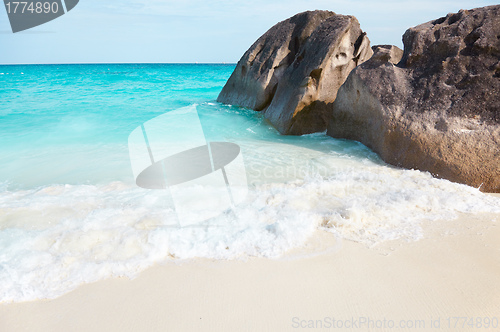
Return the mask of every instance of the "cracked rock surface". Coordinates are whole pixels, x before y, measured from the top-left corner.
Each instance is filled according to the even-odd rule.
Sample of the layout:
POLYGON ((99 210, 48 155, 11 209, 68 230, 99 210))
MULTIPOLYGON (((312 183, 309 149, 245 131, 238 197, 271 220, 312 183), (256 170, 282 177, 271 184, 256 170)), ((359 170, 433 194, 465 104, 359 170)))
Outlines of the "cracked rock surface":
POLYGON ((264 112, 264 116, 283 134, 294 134, 298 135, 326 130, 331 113, 328 107, 335 99, 339 88, 344 82, 351 71, 358 65, 370 58, 373 53, 370 47, 370 43, 355 17, 339 15, 329 11, 308 11, 296 15, 275 25, 256 41, 244 54, 218 97, 219 102, 241 106, 264 112))
POLYGON ((403 37, 404 53, 400 62, 396 62, 398 53, 387 46, 376 48, 373 58, 353 70, 343 86, 339 89, 337 97, 331 108, 328 129, 329 136, 358 140, 378 153, 384 161, 397 166, 428 171, 438 177, 480 188, 488 192, 500 192, 500 5, 460 11, 407 30, 403 37))

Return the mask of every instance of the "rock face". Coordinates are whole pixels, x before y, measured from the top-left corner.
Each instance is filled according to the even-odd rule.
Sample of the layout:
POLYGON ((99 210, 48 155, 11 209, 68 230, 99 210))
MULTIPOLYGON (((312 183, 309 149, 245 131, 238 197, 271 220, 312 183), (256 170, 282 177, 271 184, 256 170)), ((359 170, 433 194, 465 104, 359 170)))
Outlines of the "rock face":
POLYGON ((376 45, 372 47, 373 53, 374 53, 370 59, 370 64, 372 67, 377 66, 384 64, 388 62, 394 64, 398 64, 402 58, 404 52, 396 46, 392 45, 376 45))
POLYGON ((428 171, 436 176, 480 188, 485 191, 500 192, 500 5, 486 7, 461 11, 407 30, 403 37, 404 51, 401 61, 397 63, 400 52, 393 47, 384 46, 376 48, 373 58, 353 70, 339 91, 331 110, 332 116, 328 125, 329 136, 358 140, 374 150, 387 162, 394 165, 428 171))
POLYGON ((264 112, 266 118, 283 134, 303 134, 326 130, 331 112, 326 105, 334 101, 338 90, 352 69, 369 58, 372 54, 367 36, 361 31, 358 20, 351 16, 338 15, 329 11, 308 11, 294 16, 274 26, 256 41, 246 52, 240 60, 217 100, 224 103, 247 107, 264 112))

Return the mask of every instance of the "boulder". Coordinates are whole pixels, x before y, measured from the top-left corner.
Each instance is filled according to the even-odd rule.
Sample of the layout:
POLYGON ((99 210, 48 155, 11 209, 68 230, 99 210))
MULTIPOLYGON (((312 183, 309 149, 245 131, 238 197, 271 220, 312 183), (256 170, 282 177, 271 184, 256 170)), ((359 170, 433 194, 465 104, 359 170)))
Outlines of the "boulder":
POLYGON ((275 25, 255 42, 244 54, 218 97, 219 102, 241 106, 264 112, 264 116, 283 134, 303 134, 326 130, 330 114, 327 105, 335 100, 337 91, 353 68, 365 61, 372 55, 369 41, 355 17, 339 15, 329 11, 308 11, 296 15, 275 25))
POLYGON ((404 52, 396 46, 392 45, 376 45, 372 47, 373 53, 372 57, 370 58, 371 62, 369 63, 373 66, 377 66, 389 62, 393 64, 399 63, 402 58, 404 52))
POLYGON ((331 108, 331 115, 327 132, 330 136, 358 140, 377 152, 385 161, 396 166, 427 171, 438 177, 480 188, 489 192, 500 192, 500 5, 460 11, 407 30, 403 37, 404 51, 401 61, 397 62, 400 52, 394 47, 383 46, 376 49, 374 56, 351 72, 344 85, 339 89, 337 97, 331 108))

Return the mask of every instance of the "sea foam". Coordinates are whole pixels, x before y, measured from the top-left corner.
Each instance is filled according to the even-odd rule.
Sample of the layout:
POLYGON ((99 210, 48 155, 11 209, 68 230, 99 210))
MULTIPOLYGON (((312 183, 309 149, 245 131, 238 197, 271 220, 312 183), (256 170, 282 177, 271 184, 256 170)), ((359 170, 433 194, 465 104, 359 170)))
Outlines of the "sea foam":
POLYGON ((455 218, 457 213, 500 212, 500 199, 482 194, 477 189, 432 178, 429 174, 416 171, 395 169, 387 166, 366 165, 338 172, 326 179, 318 175, 281 183, 263 183, 253 185, 245 202, 221 215, 194 226, 180 227, 174 209, 169 203, 168 191, 149 191, 119 182, 103 185, 53 186, 32 190, 0 193, 0 245, 3 249, 0 255, 0 298, 2 302, 23 301, 60 296, 81 284, 118 276, 136 277, 140 272, 156 263, 199 257, 218 259, 236 259, 251 256, 277 258, 289 249, 302 245, 317 229, 336 234, 339 238, 353 240, 372 246, 389 239, 418 240, 422 235, 420 221, 455 218))
POLYGON ((268 124, 259 112, 220 104, 213 101, 235 67, 219 65, 130 65, 21 66, 0 68, 0 72, 15 71, 15 75, 3 75, 0 93, 0 290, 0 302, 16 302, 61 296, 82 284, 117 276, 133 277, 154 264, 203 257, 214 259, 244 259, 248 257, 280 257, 289 250, 301 246, 318 230, 331 233, 340 239, 354 240, 370 247, 391 239, 417 240, 422 237, 421 221, 427 220, 453 219, 460 213, 500 212, 500 199, 482 194, 476 189, 433 178, 428 173, 394 168, 383 163, 379 157, 360 143, 328 137, 323 133, 301 136, 282 136, 268 124), (169 190, 145 190, 135 185, 127 148, 127 138, 135 127, 163 114, 195 103, 207 142, 231 142, 240 146, 248 181, 248 195, 242 203, 216 217, 188 227, 181 227, 169 190))

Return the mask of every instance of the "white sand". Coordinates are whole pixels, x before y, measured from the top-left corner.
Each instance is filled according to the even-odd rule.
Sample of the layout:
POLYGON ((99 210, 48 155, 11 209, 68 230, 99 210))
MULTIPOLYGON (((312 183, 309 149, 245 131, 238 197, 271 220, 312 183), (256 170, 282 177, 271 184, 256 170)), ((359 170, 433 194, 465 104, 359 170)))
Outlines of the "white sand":
MULTIPOLYGON (((455 319, 450 318, 451 328, 448 328, 448 317, 496 317, 500 319, 500 215, 469 215, 452 222, 442 222, 424 225, 425 239, 413 243, 393 242, 370 249, 356 243, 345 241, 338 242, 330 235, 320 232, 305 248, 296 250, 280 260, 252 259, 245 261, 218 261, 200 260, 154 267, 143 273, 136 280, 116 279, 86 285, 55 300, 16 304, 0 305, 0 331, 163 331, 277 331, 322 330, 295 328, 301 324, 306 327, 311 319, 316 327, 327 327, 331 319, 360 323, 360 319, 372 320, 372 324, 382 324, 385 318, 387 328, 374 328, 370 331, 390 331, 391 320, 395 325, 394 332, 402 320, 405 325, 421 325, 408 331, 462 331, 462 319, 454 329, 455 319), (431 321, 440 320, 440 329, 431 327, 431 321)), ((338 329, 328 328, 323 330, 368 331, 366 324, 359 328, 338 329)), ((488 331, 484 327, 469 330, 488 331)))

